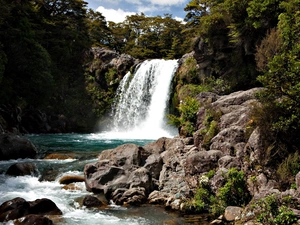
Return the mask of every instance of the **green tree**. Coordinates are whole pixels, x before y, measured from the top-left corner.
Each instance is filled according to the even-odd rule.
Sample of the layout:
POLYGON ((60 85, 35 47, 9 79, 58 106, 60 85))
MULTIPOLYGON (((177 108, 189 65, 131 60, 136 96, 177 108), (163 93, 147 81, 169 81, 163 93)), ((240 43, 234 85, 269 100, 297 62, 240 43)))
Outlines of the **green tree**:
POLYGON ((92 45, 97 46, 109 46, 110 40, 111 32, 107 25, 105 18, 100 12, 96 12, 91 9, 89 9, 87 15, 87 23, 90 41, 91 41, 92 45))
POLYGON ((300 140, 297 134, 298 134, 300 127, 300 76, 299 72, 300 62, 300 18, 300 7, 299 0, 283 1, 280 6, 283 11, 279 17, 278 31, 279 31, 281 38, 280 48, 266 66, 265 73, 258 78, 267 89, 261 96, 265 97, 261 99, 265 106, 272 104, 273 112, 270 112, 271 118, 270 125, 275 143, 284 143, 288 151, 294 151, 299 148, 300 140), (276 110, 277 114, 274 113, 276 110))

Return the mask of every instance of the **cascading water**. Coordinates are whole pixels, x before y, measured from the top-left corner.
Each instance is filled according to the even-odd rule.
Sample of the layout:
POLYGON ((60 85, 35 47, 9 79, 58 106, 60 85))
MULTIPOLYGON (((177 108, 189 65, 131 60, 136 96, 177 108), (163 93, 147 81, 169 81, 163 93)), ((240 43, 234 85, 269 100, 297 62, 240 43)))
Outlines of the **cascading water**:
POLYGON ((132 138, 155 139, 161 137, 171 137, 176 135, 177 133, 176 129, 167 124, 165 116, 169 98, 170 86, 173 76, 178 67, 177 60, 165 60, 155 59, 145 61, 139 66, 135 74, 128 73, 123 79, 120 84, 116 95, 113 110, 113 126, 112 131, 116 132, 124 138, 132 138))

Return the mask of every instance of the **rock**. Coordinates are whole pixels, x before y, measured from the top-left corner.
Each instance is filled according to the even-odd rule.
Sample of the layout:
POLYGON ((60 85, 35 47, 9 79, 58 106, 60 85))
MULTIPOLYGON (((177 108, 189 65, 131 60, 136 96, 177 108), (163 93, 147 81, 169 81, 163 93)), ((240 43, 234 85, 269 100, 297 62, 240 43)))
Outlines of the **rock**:
POLYGON ((186 174, 193 175, 193 174, 197 174, 209 171, 216 168, 218 164, 218 160, 223 156, 222 152, 218 150, 212 150, 208 151, 201 151, 197 153, 191 155, 187 157, 186 161, 185 170, 186 174))
POLYGON ((76 191, 77 190, 81 190, 83 189, 73 183, 70 184, 64 185, 62 188, 62 189, 67 190, 76 191))
POLYGON ((162 170, 163 162, 163 161, 160 155, 158 154, 152 154, 146 159, 146 163, 145 163, 144 167, 150 171, 151 175, 154 179, 159 179, 160 171, 162 170))
POLYGON ((295 177, 296 187, 296 188, 299 193, 300 191, 300 173, 299 171, 295 177))
POLYGON ((234 220, 239 220, 241 218, 241 214, 243 210, 241 207, 233 206, 229 206, 227 207, 226 207, 224 215, 224 219, 229 222, 236 221, 234 220))
POLYGON ((128 188, 129 186, 127 182, 128 178, 128 176, 124 173, 126 172, 123 168, 119 167, 110 166, 102 167, 96 167, 96 171, 94 171, 94 169, 93 165, 86 165, 84 170, 85 176, 85 182, 87 190, 96 193, 101 193, 101 192, 105 193, 108 198, 110 197, 109 195, 114 191, 119 188, 128 188))
POLYGON ((224 168, 220 168, 222 169, 219 169, 213 177, 213 178, 210 179, 210 184, 213 191, 215 192, 224 185, 226 180, 225 181, 224 174, 225 174, 229 171, 228 170, 224 168))
POLYGON ((221 151, 225 154, 231 155, 235 155, 235 146, 236 144, 241 142, 245 142, 245 137, 244 130, 242 127, 236 126, 231 126, 230 128, 226 128, 222 130, 213 138, 212 137, 210 149, 220 150, 221 151))
POLYGON ((105 204, 96 197, 94 196, 88 195, 84 197, 83 201, 83 205, 87 207, 88 208, 94 207, 98 208, 105 205, 105 204))
POLYGON ((134 144, 125 144, 111 150, 103 150, 99 156, 99 160, 110 160, 110 163, 117 167, 121 166, 125 169, 129 168, 128 167, 144 165, 146 160, 150 154, 144 154, 146 151, 141 147, 134 144))
POLYGON ((127 190, 126 190, 122 195, 120 199, 119 199, 117 203, 119 204, 130 205, 135 205, 137 206, 142 204, 146 202, 147 198, 145 193, 145 189, 143 188, 131 188, 127 190))
POLYGON ((70 155, 66 154, 54 153, 52 153, 43 158, 46 159, 52 159, 63 160, 70 159, 74 159, 74 157, 70 155))
POLYGON ((226 169, 237 168, 239 171, 241 167, 241 164, 237 158, 236 157, 232 157, 232 156, 227 155, 222 157, 218 160, 219 169, 220 168, 224 168, 226 169))
POLYGON ((148 197, 149 203, 154 204, 165 204, 169 198, 170 196, 170 195, 164 192, 161 192, 156 190, 151 193, 150 193, 148 197))
POLYGON ((250 157, 250 162, 253 164, 258 164, 263 165, 267 164, 268 160, 266 156, 265 158, 265 151, 263 147, 263 143, 261 135, 258 128, 256 128, 252 133, 249 138, 247 144, 246 144, 244 152, 248 153, 248 154, 250 157))
POLYGON ((35 146, 27 139, 23 137, 17 135, 5 134, 0 134, 0 160, 6 160, 24 158, 35 158, 37 154, 37 150, 35 146))
POLYGON ((153 190, 152 180, 151 176, 149 172, 146 168, 142 167, 137 169, 131 173, 128 179, 129 188, 144 188, 147 195, 153 190))
POLYGON ((5 222, 11 220, 17 219, 26 215, 29 214, 30 204, 24 199, 19 197, 5 202, 0 206, 0 222, 5 222))
POLYGON ((143 148, 148 152, 152 154, 159 154, 165 151, 165 145, 167 138, 163 137, 161 139, 160 137, 157 141, 146 144, 143 148))
POLYGON ((24 175, 38 176, 39 173, 37 169, 35 164, 33 163, 18 163, 11 165, 6 172, 6 175, 13 176, 26 176, 24 175))
POLYGON ((15 221, 14 220, 14 225, 53 225, 53 221, 48 218, 44 216, 31 214, 24 217, 20 218, 15 221))
POLYGON ((68 184, 78 182, 84 182, 85 180, 84 176, 74 175, 66 175, 64 176, 59 179, 59 183, 62 184, 68 184))
POLYGON ((43 199, 38 199, 34 201, 29 202, 30 206, 30 214, 48 215, 62 215, 62 212, 56 205, 52 200, 45 198, 41 198, 43 199))

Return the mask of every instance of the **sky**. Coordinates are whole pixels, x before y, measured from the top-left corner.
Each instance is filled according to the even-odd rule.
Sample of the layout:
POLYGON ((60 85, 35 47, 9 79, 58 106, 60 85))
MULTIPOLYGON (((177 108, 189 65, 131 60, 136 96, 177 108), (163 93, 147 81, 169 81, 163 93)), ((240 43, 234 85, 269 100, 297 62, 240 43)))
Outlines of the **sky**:
POLYGON ((124 21, 127 15, 133 15, 137 13, 139 14, 142 12, 147 16, 157 16, 159 15, 163 17, 165 13, 171 14, 173 19, 174 18, 182 21, 186 14, 187 13, 183 10, 190 0, 85 0, 88 4, 88 8, 101 12, 103 16, 105 16, 106 20, 116 22, 116 23, 124 21))

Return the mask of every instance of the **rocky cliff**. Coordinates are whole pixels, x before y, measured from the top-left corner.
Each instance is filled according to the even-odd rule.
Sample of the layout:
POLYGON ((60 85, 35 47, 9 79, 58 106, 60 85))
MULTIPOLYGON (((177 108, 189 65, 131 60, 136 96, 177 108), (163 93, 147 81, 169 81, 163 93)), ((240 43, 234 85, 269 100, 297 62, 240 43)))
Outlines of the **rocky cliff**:
MULTIPOLYGON (((246 188, 242 192, 244 196, 249 195, 252 199, 250 204, 274 193, 280 199, 285 196, 289 196, 294 201, 299 202, 300 187, 298 179, 296 189, 280 190, 280 186, 274 178, 275 172, 269 167, 264 166, 268 160, 265 151, 262 147, 260 129, 251 126, 251 109, 256 102, 255 95, 260 89, 256 88, 245 91, 241 91, 222 96, 211 93, 202 93, 196 96, 201 106, 197 115, 197 130, 192 138, 162 138, 143 147, 132 144, 120 146, 118 148, 104 151, 100 154, 97 162, 86 165, 84 171, 87 190, 97 193, 103 193, 118 204, 131 204, 138 205, 146 202, 156 204, 162 204, 169 208, 187 212, 188 204, 194 197, 204 177, 206 178, 211 191, 216 194, 224 185, 226 181, 225 174, 233 168, 238 171, 242 171, 245 176, 246 188), (213 112, 217 112, 218 116, 217 123, 217 128, 213 136, 207 141, 208 129, 208 116, 213 112), (207 174, 213 171, 213 175, 209 178, 207 174)), ((238 207, 238 216, 233 219, 248 221, 253 220, 255 213, 250 206, 244 210, 238 207)), ((227 220, 229 220, 228 214, 231 208, 226 211, 227 220)))

